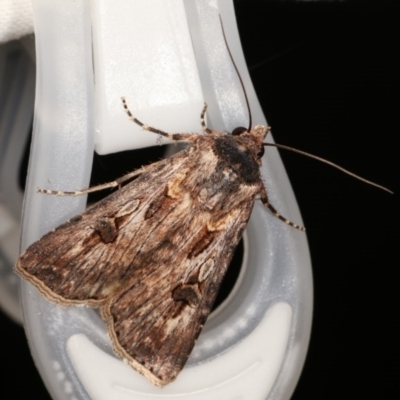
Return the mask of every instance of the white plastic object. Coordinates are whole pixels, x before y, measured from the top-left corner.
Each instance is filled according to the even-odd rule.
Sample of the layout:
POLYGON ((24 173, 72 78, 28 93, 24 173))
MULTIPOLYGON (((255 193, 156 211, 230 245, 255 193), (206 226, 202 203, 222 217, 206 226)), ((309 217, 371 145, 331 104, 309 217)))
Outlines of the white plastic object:
MULTIPOLYGON (((203 99, 209 103, 208 125, 215 129, 231 131, 236 126, 247 124, 247 111, 242 90, 223 40, 219 18, 221 14, 230 49, 244 81, 251 105, 253 120, 258 124, 266 124, 252 87, 241 50, 231 1, 203 1, 154 0, 114 1, 111 9, 106 1, 34 0, 34 17, 37 46, 37 83, 34 134, 24 212, 22 244, 23 248, 85 207, 85 199, 37 195, 36 187, 69 190, 87 187, 95 142, 105 153, 115 145, 107 139, 101 141, 100 134, 114 136, 115 132, 125 131, 126 137, 137 136, 134 124, 127 124, 127 114, 117 108, 121 95, 127 96, 131 108, 143 122, 173 132, 200 131, 199 114, 203 99), (155 71, 150 62, 158 62, 167 75, 180 90, 167 96, 161 105, 151 78, 141 85, 136 82, 134 53, 125 61, 126 51, 118 43, 140 34, 145 44, 144 28, 130 23, 127 17, 136 13, 151 19, 154 29, 145 30, 151 43, 160 43, 159 57, 154 56, 155 46, 141 46, 138 63, 143 68, 143 60, 148 60, 148 71, 155 71), (197 117, 190 118, 183 129, 178 114, 169 120, 167 102, 172 102, 171 113, 177 108, 197 117), (115 39, 112 59, 107 52, 107 38, 115 39), (127 71, 119 65, 120 60, 132 68, 127 71), (148 89, 135 96, 140 87, 148 89), (194 49, 194 58, 189 37, 189 31, 194 49), (169 55, 160 63, 160 56, 169 55), (167 34, 169 27, 175 34, 167 34)), ((256 203, 248 228, 243 272, 230 297, 210 316, 185 368, 175 382, 162 389, 156 388, 114 356, 105 331, 105 324, 93 310, 81 307, 63 308, 45 301, 32 286, 24 282, 22 286, 22 300, 27 333, 37 365, 52 396, 58 399, 183 398, 187 399, 208 398, 241 399, 290 398, 304 362, 310 333, 312 298, 311 270, 305 235, 289 227, 274 217, 260 204, 256 203)), ((276 151, 269 148, 263 162, 262 173, 273 203, 284 214, 297 222, 301 220, 286 174, 276 151)), ((114 149, 133 148, 131 143, 123 144, 123 134, 114 149)), ((157 144, 157 137, 147 132, 145 139, 157 144)))
POLYGON ((0 46, 0 309, 8 314, 14 321, 22 323, 22 316, 19 299, 19 279, 13 272, 13 266, 19 254, 20 222, 23 197, 23 193, 18 184, 21 161, 24 154, 32 123, 35 81, 35 63, 26 51, 25 44, 28 48, 34 42, 30 36, 21 41, 16 41, 0 46))

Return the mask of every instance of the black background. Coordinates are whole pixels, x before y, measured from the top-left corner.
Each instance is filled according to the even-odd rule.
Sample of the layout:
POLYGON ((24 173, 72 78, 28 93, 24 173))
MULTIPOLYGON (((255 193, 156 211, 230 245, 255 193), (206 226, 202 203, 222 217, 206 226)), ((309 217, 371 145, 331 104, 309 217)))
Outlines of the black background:
MULTIPOLYGON (((275 141, 317 154, 399 193, 394 170, 398 152, 394 139, 399 136, 398 120, 400 87, 398 42, 399 8, 394 2, 269 2, 243 0, 234 2, 243 47, 255 88, 268 122, 272 126, 275 141)), ((281 153, 298 201, 306 227, 313 265, 315 291, 313 328, 308 356, 293 399, 331 399, 363 397, 382 399, 399 398, 394 383, 398 376, 399 345, 396 327, 398 312, 394 305, 396 300, 398 260, 396 263, 395 230, 399 223, 395 205, 397 198, 353 179, 327 166, 291 153, 281 153)), ((38 400, 49 398, 31 359, 23 330, 0 312, 0 325, 3 350, 1 360, 4 382, 13 387, 13 399, 33 392, 38 400)))

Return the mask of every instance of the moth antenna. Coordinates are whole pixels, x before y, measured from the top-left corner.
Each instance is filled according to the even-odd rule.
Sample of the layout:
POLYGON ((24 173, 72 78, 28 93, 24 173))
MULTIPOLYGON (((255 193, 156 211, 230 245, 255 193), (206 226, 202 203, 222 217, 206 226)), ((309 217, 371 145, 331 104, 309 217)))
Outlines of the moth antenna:
POLYGON ((238 77, 243 90, 249 115, 249 126, 247 130, 248 133, 251 130, 252 126, 252 118, 251 111, 248 98, 243 81, 240 74, 232 55, 228 44, 227 41, 225 33, 222 19, 221 15, 219 15, 224 41, 227 48, 228 52, 229 55, 238 77))
POLYGON ((376 183, 368 180, 330 161, 325 159, 298 149, 283 145, 279 144, 269 143, 263 143, 264 146, 270 146, 294 152, 314 159, 338 169, 346 174, 366 183, 372 186, 374 186, 391 194, 394 192, 387 188, 376 183))

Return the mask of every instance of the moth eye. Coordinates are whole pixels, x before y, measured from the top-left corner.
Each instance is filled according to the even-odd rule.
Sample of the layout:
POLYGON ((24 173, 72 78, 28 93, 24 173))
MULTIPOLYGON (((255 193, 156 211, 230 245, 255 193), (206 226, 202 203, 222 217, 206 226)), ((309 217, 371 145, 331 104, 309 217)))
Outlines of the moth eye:
POLYGON ((264 154, 265 149, 263 145, 260 150, 257 154, 257 157, 260 158, 264 155, 264 154))
POLYGON ((235 128, 232 132, 232 135, 237 136, 243 134, 241 133, 247 132, 247 129, 243 127, 239 127, 235 128))

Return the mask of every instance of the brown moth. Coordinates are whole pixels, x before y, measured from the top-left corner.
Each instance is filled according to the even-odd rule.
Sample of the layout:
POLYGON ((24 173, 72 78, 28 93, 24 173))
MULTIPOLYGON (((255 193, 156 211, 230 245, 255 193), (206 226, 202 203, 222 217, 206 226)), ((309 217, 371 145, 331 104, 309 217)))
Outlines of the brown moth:
POLYGON ((75 192, 62 192, 38 189, 38 192, 59 195, 78 195, 118 186, 118 190, 33 243, 20 257, 15 267, 16 272, 37 287, 44 297, 63 306, 84 305, 99 308, 102 317, 107 324, 115 352, 156 386, 164 386, 175 379, 185 364, 209 314, 228 266, 249 219, 256 197, 277 217, 292 227, 301 230, 305 229, 285 218, 269 202, 266 188, 259 173, 264 146, 274 146, 291 150, 327 163, 355 177, 389 192, 386 188, 361 178, 326 160, 286 146, 263 142, 270 128, 258 125, 252 128, 237 128, 231 134, 208 129, 203 121, 207 106, 205 103, 201 116, 203 134, 167 133, 144 124, 133 116, 122 98, 124 108, 131 119, 145 130, 188 144, 184 150, 171 157, 128 174, 114 182, 75 192))
POLYGON ((81 304, 99 308, 102 318, 106 321, 115 352, 157 386, 163 386, 174 380, 185 364, 209 314, 228 266, 250 216, 256 196, 281 220, 300 230, 304 229, 281 216, 270 203, 259 169, 264 148, 263 142, 269 130, 268 126, 258 126, 232 134, 208 129, 204 122, 206 104, 200 116, 204 134, 170 134, 145 125, 132 116, 123 98, 124 107, 130 118, 146 130, 188 144, 184 150, 169 158, 142 168, 106 185, 76 192, 61 192, 38 189, 39 192, 60 195, 78 195, 131 181, 115 192, 33 243, 20 257, 14 270, 34 285, 49 300, 65 306, 81 304))
MULTIPOLYGON (((392 193, 388 189, 360 177, 320 157, 282 145, 263 142, 270 129, 266 126, 251 126, 251 114, 247 96, 244 90, 250 120, 248 128, 236 128, 231 134, 207 129, 204 120, 207 104, 200 115, 203 134, 167 133, 144 124, 132 116, 123 97, 123 105, 129 117, 143 129, 166 137, 174 141, 187 143, 187 147, 175 155, 128 174, 112 182, 76 192, 66 192, 38 189, 39 193, 58 195, 80 195, 108 188, 119 187, 118 190, 44 236, 25 250, 17 262, 15 271, 35 286, 45 298, 63 306, 82 305, 99 308, 102 317, 107 324, 115 353, 126 361, 155 385, 161 387, 173 381, 185 365, 211 309, 228 266, 249 219, 256 197, 277 217, 292 227, 301 230, 306 230, 282 216, 269 201, 266 188, 260 174, 261 158, 264 153, 264 146, 273 146, 299 153, 326 163, 362 181, 392 193)), ((238 71, 227 46, 234 68, 238 71)), ((238 73, 243 90, 243 81, 238 73)))

